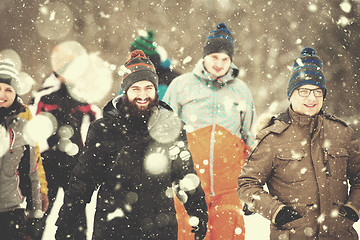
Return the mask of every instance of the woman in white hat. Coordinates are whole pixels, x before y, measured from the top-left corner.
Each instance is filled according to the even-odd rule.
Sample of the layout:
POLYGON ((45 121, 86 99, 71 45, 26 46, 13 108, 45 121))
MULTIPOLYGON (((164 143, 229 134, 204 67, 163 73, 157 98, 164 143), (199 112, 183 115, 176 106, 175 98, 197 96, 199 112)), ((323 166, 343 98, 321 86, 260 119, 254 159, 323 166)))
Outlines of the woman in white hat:
POLYGON ((19 87, 18 73, 12 61, 8 59, 0 60, 0 231, 3 239, 24 239, 26 229, 25 224, 25 198, 29 218, 41 218, 42 216, 40 193, 40 185, 37 168, 37 163, 35 157, 35 148, 27 143, 24 138, 23 130, 27 121, 17 116, 26 109, 17 94, 19 87))

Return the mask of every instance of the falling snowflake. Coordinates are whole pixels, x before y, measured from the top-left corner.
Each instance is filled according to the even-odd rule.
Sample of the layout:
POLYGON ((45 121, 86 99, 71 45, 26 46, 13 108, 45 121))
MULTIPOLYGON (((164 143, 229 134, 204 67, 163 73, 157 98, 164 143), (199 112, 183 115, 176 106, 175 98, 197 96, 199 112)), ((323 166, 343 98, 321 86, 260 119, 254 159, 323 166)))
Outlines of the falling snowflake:
POLYGON ((194 216, 191 216, 189 219, 189 224, 194 227, 198 226, 199 222, 200 222, 198 217, 194 216))
POLYGON ((163 154, 161 153, 152 153, 148 155, 147 155, 144 161, 144 168, 149 174, 156 175, 162 174, 168 172, 169 162, 168 158, 163 154))
POLYGON ((121 208, 117 208, 114 212, 108 214, 107 217, 107 221, 111 221, 116 218, 121 218, 125 216, 124 212, 121 208))

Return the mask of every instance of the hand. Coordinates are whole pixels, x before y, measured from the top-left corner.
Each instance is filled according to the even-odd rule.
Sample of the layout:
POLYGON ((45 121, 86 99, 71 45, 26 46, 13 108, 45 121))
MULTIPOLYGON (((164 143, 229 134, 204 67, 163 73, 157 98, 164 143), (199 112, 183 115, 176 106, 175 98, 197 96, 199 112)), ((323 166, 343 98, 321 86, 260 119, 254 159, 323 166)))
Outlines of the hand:
POLYGON ((47 194, 45 194, 41 193, 42 210, 44 213, 48 210, 49 204, 49 199, 47 194))
POLYGON ((357 222, 359 219, 359 217, 355 211, 351 208, 347 206, 341 206, 341 208, 339 210, 339 215, 347 218, 351 220, 352 221, 357 222))
POLYGON ((295 220, 301 218, 300 214, 295 210, 291 207, 287 206, 284 206, 278 213, 276 216, 275 221, 275 225, 278 227, 295 220))
POLYGON ((249 208, 248 204, 244 203, 243 209, 244 215, 249 216, 247 215, 252 215, 255 213, 253 212, 250 210, 249 209, 249 208))
POLYGON ((191 232, 195 233, 195 238, 193 239, 198 240, 203 240, 205 238, 207 231, 207 223, 205 221, 201 220, 200 220, 198 225, 195 228, 193 225, 191 232))

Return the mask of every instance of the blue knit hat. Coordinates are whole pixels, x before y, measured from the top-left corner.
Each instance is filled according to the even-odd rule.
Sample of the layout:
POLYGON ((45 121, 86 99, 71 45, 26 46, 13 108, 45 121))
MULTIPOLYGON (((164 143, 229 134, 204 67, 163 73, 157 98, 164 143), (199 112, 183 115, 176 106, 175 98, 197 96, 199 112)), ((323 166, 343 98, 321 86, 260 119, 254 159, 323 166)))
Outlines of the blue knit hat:
POLYGON ((221 53, 221 52, 226 54, 232 59, 234 52, 233 42, 234 42, 232 35, 226 26, 225 23, 221 23, 217 25, 217 29, 210 32, 209 36, 206 39, 205 44, 203 48, 203 57, 213 53, 221 53))
POLYGON ((326 95, 326 81, 322 70, 323 66, 322 61, 319 56, 317 56, 314 49, 310 47, 305 47, 301 52, 301 56, 297 57, 294 61, 293 69, 290 78, 288 85, 287 92, 288 97, 290 97, 293 91, 297 88, 303 85, 310 84, 315 85, 323 89, 324 89, 324 99, 326 95))

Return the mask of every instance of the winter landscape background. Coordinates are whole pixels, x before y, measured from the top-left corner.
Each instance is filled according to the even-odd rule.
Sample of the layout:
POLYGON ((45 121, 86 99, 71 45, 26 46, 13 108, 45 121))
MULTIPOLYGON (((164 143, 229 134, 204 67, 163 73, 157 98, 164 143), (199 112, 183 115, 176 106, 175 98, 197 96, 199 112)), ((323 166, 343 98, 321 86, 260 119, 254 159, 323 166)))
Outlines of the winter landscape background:
MULTIPOLYGON (((348 121, 355 129, 359 138, 359 117, 360 103, 359 99, 360 51, 360 0, 311 0, 305 1, 219 0, 107 0, 101 1, 79 0, 31 0, 0 0, 0 19, 2 23, 2 34, 0 34, 0 53, 15 60, 25 87, 21 96, 26 104, 30 101, 33 91, 38 89, 45 78, 52 70, 50 55, 54 46, 64 41, 73 40, 83 45, 88 52, 97 56, 98 68, 94 67, 91 73, 81 78, 89 91, 94 91, 103 98, 91 100, 101 108, 118 93, 120 82, 118 72, 121 65, 128 59, 130 43, 138 34, 138 30, 153 30, 155 34, 155 41, 166 49, 175 69, 182 73, 191 70, 196 62, 202 55, 202 45, 209 32, 215 28, 217 23, 225 22, 236 40, 234 62, 240 69, 240 76, 249 85, 254 98, 258 116, 270 112, 278 112, 287 106, 286 90, 289 74, 295 58, 305 46, 312 46, 324 62, 324 71, 327 82, 328 94, 325 102, 326 110, 348 121), (98 84, 109 85, 103 88, 98 84)), ((268 222, 259 216, 246 217, 247 227, 247 239, 268 239, 268 222)), ((54 229, 50 222, 46 239, 52 239, 54 229)), ((56 216, 56 212, 50 220, 53 221, 56 216)), ((94 209, 89 207, 90 213, 94 209)), ((358 233, 360 228, 357 222, 358 233)))

